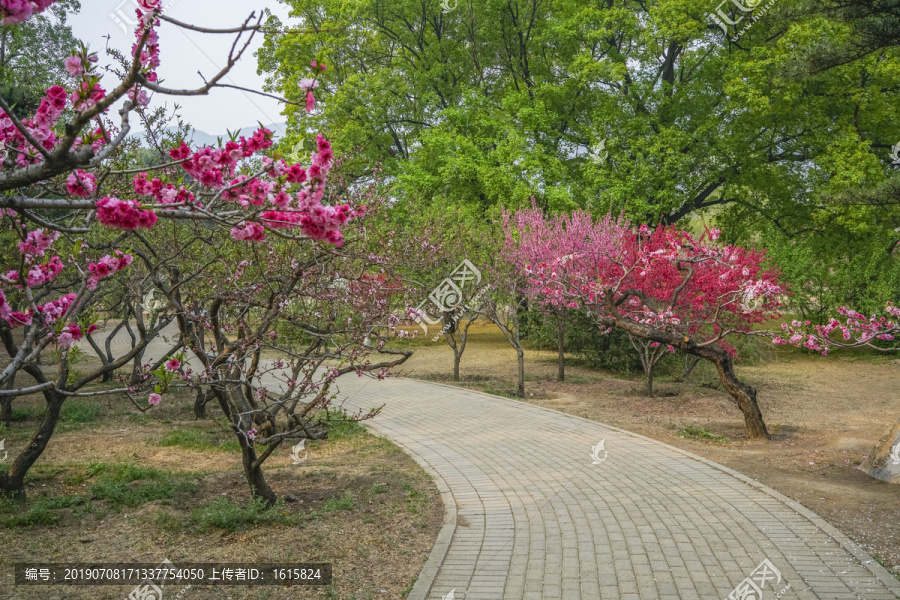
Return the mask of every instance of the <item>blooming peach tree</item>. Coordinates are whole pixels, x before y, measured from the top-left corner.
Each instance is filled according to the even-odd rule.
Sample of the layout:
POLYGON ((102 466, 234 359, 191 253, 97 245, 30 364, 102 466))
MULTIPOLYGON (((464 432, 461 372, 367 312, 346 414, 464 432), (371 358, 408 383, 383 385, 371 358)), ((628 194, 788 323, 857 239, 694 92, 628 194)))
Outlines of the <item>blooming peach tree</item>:
MULTIPOLYGON (((45 449, 67 398, 111 394, 126 396, 142 411, 161 403, 167 391, 179 386, 203 388, 218 399, 228 425, 242 441, 245 471, 253 492, 270 501, 275 499, 261 475, 260 464, 285 439, 314 436, 310 418, 329 405, 332 379, 348 371, 385 373, 395 360, 369 361, 366 357, 384 346, 361 347, 356 327, 370 329, 388 313, 369 288, 352 297, 332 285, 338 280, 354 282, 372 263, 341 255, 346 226, 365 215, 365 202, 343 203, 337 195, 326 198, 328 176, 335 163, 330 143, 320 133, 309 165, 288 161, 275 151, 272 132, 262 127, 251 136, 232 139, 216 147, 192 147, 186 140, 154 141, 160 156, 149 166, 134 167, 130 121, 136 114, 147 124, 155 120, 150 108, 156 97, 206 94, 218 87, 264 24, 254 13, 239 27, 223 31, 184 25, 162 15, 159 1, 148 0, 136 12, 139 21, 130 55, 119 57, 120 68, 99 69, 99 56, 82 47, 67 57, 46 57, 64 62, 70 81, 49 88, 32 118, 19 119, 0 96, 0 227, 5 228, 4 272, 0 274, 0 338, 8 359, 0 369, 0 397, 6 407, 14 398, 41 392, 48 406, 33 438, 0 476, 0 493, 24 498, 24 476, 45 449), (237 36, 223 68, 195 89, 169 89, 159 79, 161 19, 202 33, 231 33, 237 36), (93 338, 97 319, 123 287, 136 290, 126 305, 137 327, 129 347, 113 356, 108 337, 104 353, 93 338), (259 378, 270 371, 260 352, 293 327, 293 342, 334 338, 337 351, 315 360, 289 343, 290 358, 275 370, 289 373, 285 392, 278 382, 261 384, 259 378), (85 376, 71 378, 69 354, 75 343, 90 343, 103 363, 85 376), (181 340, 154 363, 138 363, 150 344, 171 323, 177 323, 181 340), (130 361, 137 363, 135 377, 116 389, 84 390, 92 381, 105 380, 130 361), (149 323, 144 323, 141 297, 152 286, 164 297, 149 323), (230 269, 229 288, 209 284, 203 275, 230 269), (45 350, 55 351, 59 360, 54 374, 39 361, 45 350), (306 315, 306 311, 330 316, 327 325, 306 315), (347 323, 336 324, 350 308, 356 309, 347 323), (267 444, 263 458, 255 454, 256 443, 267 444), (108 114, 115 103, 121 106, 116 120, 108 114), (254 261, 240 258, 247 251, 255 254, 254 261), (112 86, 104 79, 115 73, 112 86)), ((50 0, 0 0, 0 24, 20 23, 54 3, 50 0)), ((315 110, 314 89, 327 66, 311 60, 305 109, 315 110)))
MULTIPOLYGON (((737 378, 733 368, 734 349, 726 339, 735 335, 762 335, 751 327, 778 314, 779 298, 784 292, 777 282, 778 273, 764 267, 764 253, 716 243, 720 233, 712 228, 698 237, 672 227, 632 227, 626 222, 608 217, 600 222, 596 239, 586 235, 584 244, 579 248, 549 253, 543 262, 525 265, 522 270, 527 276, 526 290, 542 295, 545 302, 575 309, 586 309, 601 328, 622 330, 648 351, 650 375, 655 355, 663 350, 697 356, 714 364, 724 387, 744 415, 748 439, 770 438, 756 400, 756 389, 737 378)), ((543 217, 532 208, 530 214, 518 213, 516 219, 539 222, 543 217)))

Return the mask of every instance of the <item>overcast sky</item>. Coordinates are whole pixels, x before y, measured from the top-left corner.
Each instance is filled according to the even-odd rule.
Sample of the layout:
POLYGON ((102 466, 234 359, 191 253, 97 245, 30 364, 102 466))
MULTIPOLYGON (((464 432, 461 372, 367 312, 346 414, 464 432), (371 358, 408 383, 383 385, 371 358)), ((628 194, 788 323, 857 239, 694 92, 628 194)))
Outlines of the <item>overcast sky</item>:
MULTIPOLYGON (((160 29, 161 59, 160 76, 169 87, 187 88, 202 85, 198 70, 207 78, 220 70, 234 36, 202 34, 184 30, 163 22, 160 29)), ((178 98, 182 116, 197 129, 213 134, 224 134, 226 129, 235 130, 261 122, 265 124, 282 121, 281 107, 277 101, 235 90, 219 89, 207 96, 178 98)), ((108 35, 110 46, 129 53, 133 39, 133 26, 129 25, 127 34, 116 21, 123 22, 122 15, 134 22, 135 0, 83 0, 80 14, 70 17, 75 36, 88 43, 91 50, 100 52, 101 64, 112 61, 104 58, 108 35)), ((184 22, 214 28, 232 27, 240 24, 253 12, 268 8, 287 23, 288 8, 276 0, 163 0, 163 6, 169 6, 165 14, 184 22)), ((262 90, 264 78, 256 74, 257 60, 249 51, 230 73, 231 83, 262 90)), ((254 51, 262 44, 262 36, 257 34, 252 47, 254 51)), ((103 80, 107 89, 113 85, 108 76, 103 80)))

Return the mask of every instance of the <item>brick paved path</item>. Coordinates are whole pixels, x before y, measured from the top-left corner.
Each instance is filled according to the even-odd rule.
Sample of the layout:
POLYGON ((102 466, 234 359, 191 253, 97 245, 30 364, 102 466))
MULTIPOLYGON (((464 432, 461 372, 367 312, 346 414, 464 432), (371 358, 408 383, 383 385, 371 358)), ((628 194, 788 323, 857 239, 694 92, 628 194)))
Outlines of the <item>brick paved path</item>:
MULTIPOLYGON (((408 600, 440 600, 453 591, 454 600, 724 600, 766 559, 780 572, 780 579, 764 581, 763 596, 733 595, 734 600, 770 600, 789 585, 782 598, 892 600, 900 598, 900 583, 850 540, 819 517, 771 489, 729 469, 664 444, 619 429, 521 402, 454 387, 406 379, 372 380, 346 376, 339 381, 346 407, 355 409, 386 405, 381 414, 366 425, 406 449, 434 478, 445 504, 445 524, 408 600), (606 445, 599 464, 593 464, 592 448, 603 439, 606 445)), ((155 341, 146 358, 159 355, 169 345, 155 341)))
POLYGON ((385 403, 385 409, 369 426, 402 446, 433 475, 445 501, 445 525, 409 600, 441 599, 453 589, 456 600, 724 599, 767 558, 782 578, 765 582, 762 599, 768 600, 790 584, 782 598, 886 600, 900 598, 900 583, 854 544, 820 518, 772 490, 733 471, 661 443, 611 427, 520 402, 453 387, 405 379, 351 381, 341 386, 348 407, 368 409, 385 403), (592 446, 605 439, 606 460, 593 465, 592 446))

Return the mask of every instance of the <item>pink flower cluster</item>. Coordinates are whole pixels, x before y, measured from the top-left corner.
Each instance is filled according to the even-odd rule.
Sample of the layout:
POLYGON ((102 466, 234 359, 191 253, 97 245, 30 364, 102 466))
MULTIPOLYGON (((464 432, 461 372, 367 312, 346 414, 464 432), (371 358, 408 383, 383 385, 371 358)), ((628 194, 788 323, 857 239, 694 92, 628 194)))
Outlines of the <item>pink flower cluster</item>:
POLYGON ((78 87, 73 91, 70 98, 73 108, 78 111, 85 111, 93 107, 106 96, 106 92, 97 82, 82 81, 78 87))
MULTIPOLYGON (((252 206, 262 206, 268 203, 280 210, 263 211, 260 216, 265 227, 255 222, 246 222, 232 229, 232 238, 243 241, 262 241, 265 237, 265 228, 274 229, 296 228, 308 237, 339 246, 344 241, 340 228, 353 218, 363 214, 363 209, 353 209, 347 205, 327 206, 322 204, 325 180, 333 165, 334 155, 330 144, 320 133, 317 137, 317 152, 313 155, 309 168, 305 169, 299 165, 287 165, 281 160, 276 161, 264 158, 263 163, 278 180, 266 181, 240 176, 228 182, 229 189, 222 194, 223 199, 236 202, 246 209, 252 206), (289 188, 292 183, 301 185, 301 190, 292 196, 289 188)), ((182 149, 171 155, 177 161, 186 155, 182 149)), ((258 140, 265 143, 269 138, 263 137, 258 140)), ((196 153, 189 163, 196 161, 196 153)))
POLYGON ((54 256, 47 263, 40 265, 36 265, 31 269, 26 277, 26 285, 30 288, 34 288, 49 282, 54 279, 64 269, 64 265, 58 256, 54 256))
POLYGON ((25 242, 19 242, 18 247, 20 252, 28 257, 43 257, 45 253, 59 237, 60 233, 54 231, 46 234, 42 228, 28 232, 25 242))
POLYGON ((141 0, 145 12, 137 8, 135 12, 141 24, 134 32, 135 40, 132 47, 132 56, 138 59, 142 67, 142 72, 148 81, 153 82, 158 80, 156 69, 160 64, 160 52, 158 32, 154 29, 160 24, 159 19, 154 19, 154 10, 158 8, 159 2, 149 2, 145 0, 141 0), (144 33, 148 29, 146 41, 138 57, 138 44, 144 33))
POLYGON ((8 303, 6 298, 2 290, 0 290, 0 320, 5 321, 11 325, 10 320, 13 314, 12 309, 8 303))
POLYGON ((325 65, 313 60, 311 66, 316 76, 313 78, 304 78, 299 81, 299 85, 300 89, 307 92, 305 103, 306 112, 309 113, 313 111, 315 107, 315 97, 313 91, 318 86, 318 82, 317 78, 319 73, 325 71, 327 67, 325 65))
MULTIPOLYGON (((30 288, 34 288, 44 284, 54 279, 65 267, 58 256, 54 256, 49 261, 44 264, 36 265, 31 268, 25 278, 25 285, 30 288)), ((8 272, 4 275, 0 276, 0 280, 11 284, 20 289, 23 287, 20 279, 20 275, 18 271, 13 270, 8 272)))
MULTIPOLYGON (((73 293, 63 296, 58 300, 49 302, 43 305, 37 305, 38 312, 42 315, 43 321, 46 326, 51 326, 58 322, 69 310, 77 295, 73 293)), ((32 324, 34 315, 32 311, 25 313, 12 311, 0 290, 0 318, 6 320, 10 327, 14 328, 32 324)))
POLYGON ((81 340, 84 336, 89 334, 97 330, 97 325, 90 325, 87 330, 82 330, 78 324, 74 323, 71 323, 64 327, 57 338, 57 342, 60 348, 64 349, 70 347, 73 342, 81 340))
POLYGON ((232 177, 239 161, 272 146, 273 132, 266 128, 259 128, 248 141, 243 135, 238 142, 228 141, 223 148, 204 147, 193 153, 184 141, 180 147, 170 150, 171 160, 182 161, 182 168, 205 187, 222 188, 226 178, 232 177))
MULTIPOLYGON (((900 333, 900 322, 891 320, 884 316, 873 315, 868 318, 854 310, 842 306, 838 311, 845 319, 844 324, 832 317, 826 325, 813 324, 809 321, 794 321, 790 324, 782 324, 783 334, 788 338, 774 337, 772 342, 777 345, 792 345, 805 348, 826 355, 834 347, 852 348, 866 346, 874 347, 875 340, 894 341, 900 333), (841 332, 842 341, 834 340, 831 335, 837 331, 841 332)), ((884 309, 888 316, 900 319, 900 308, 889 302, 884 309)))
MULTIPOLYGON (((34 140, 46 150, 52 149, 57 141, 57 137, 52 128, 61 115, 67 104, 67 92, 62 86, 54 86, 47 90, 33 119, 23 119, 22 123, 34 140)), ((43 160, 43 156, 26 140, 24 135, 16 128, 13 122, 5 112, 0 111, 0 144, 16 149, 16 162, 20 168, 43 160)))
POLYGON ((88 269, 91 274, 87 282, 88 289, 96 289, 100 280, 114 274, 130 265, 134 258, 129 254, 125 254, 121 251, 117 250, 114 257, 108 255, 103 257, 99 262, 90 264, 88 269))
POLYGON ((257 242, 265 240, 265 230, 261 224, 254 222, 245 222, 234 228, 232 228, 231 233, 232 238, 239 241, 246 241, 257 242))
POLYGON ((140 228, 150 229, 156 224, 158 217, 153 211, 140 209, 137 202, 130 200, 123 200, 113 197, 104 197, 96 203, 97 211, 97 217, 101 224, 108 227, 125 230, 134 230, 140 228))
POLYGON ((0 25, 8 25, 21 23, 29 19, 32 15, 40 13, 57 0, 0 0, 0 25))
POLYGON ((141 173, 134 177, 132 184, 134 190, 138 195, 147 196, 152 196, 159 204, 180 204, 184 203, 191 204, 195 202, 195 196, 183 186, 176 186, 170 183, 163 183, 161 179, 156 178, 149 180, 146 173, 141 173))
POLYGON ((49 302, 43 305, 37 305, 38 312, 42 314, 47 325, 53 325, 68 312, 77 297, 76 293, 71 293, 61 297, 59 300, 49 302))
POLYGON ((96 189, 96 179, 94 175, 79 169, 70 173, 67 179, 67 192, 71 195, 86 198, 90 197, 96 189))
POLYGON ((290 201, 290 197, 287 193, 287 188, 272 181, 264 181, 257 178, 252 180, 245 176, 240 176, 229 182, 229 187, 240 186, 232 190, 227 191, 222 194, 223 200, 236 201, 245 209, 251 205, 262 206, 268 201, 284 209, 290 201), (250 182, 243 185, 244 182, 250 182))

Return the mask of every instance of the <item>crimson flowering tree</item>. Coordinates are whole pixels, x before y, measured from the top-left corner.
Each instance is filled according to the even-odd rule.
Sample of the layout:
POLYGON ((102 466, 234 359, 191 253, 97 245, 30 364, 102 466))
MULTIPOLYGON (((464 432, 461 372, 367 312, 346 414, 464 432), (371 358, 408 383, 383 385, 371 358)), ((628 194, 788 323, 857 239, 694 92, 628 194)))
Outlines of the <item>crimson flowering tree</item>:
MULTIPOLYGON (((272 132, 262 127, 248 138, 233 139, 218 147, 194 148, 178 139, 154 165, 135 169, 129 163, 130 119, 136 114, 149 124, 151 96, 205 95, 217 87, 262 28, 262 17, 251 16, 239 27, 225 31, 185 25, 161 15, 159 0, 148 0, 136 11, 139 21, 130 57, 122 57, 115 84, 106 87, 98 56, 81 47, 67 57, 46 57, 64 62, 71 82, 49 88, 32 118, 19 119, 0 96, 0 208, 3 226, 15 237, 3 255, 14 267, 0 276, 0 337, 9 360, 0 371, 0 395, 6 406, 14 397, 41 392, 48 407, 35 435, 0 478, 0 492, 24 498, 24 476, 45 449, 67 397, 124 393, 143 411, 155 405, 172 385, 204 386, 214 395, 241 442, 247 476, 255 493, 272 500, 259 468, 263 458, 254 454, 250 423, 269 424, 265 438, 270 454, 282 439, 301 437, 307 417, 327 403, 329 383, 315 380, 321 368, 293 353, 294 391, 261 409, 257 398, 247 408, 232 397, 235 383, 270 400, 274 393, 257 382, 265 336, 287 322, 307 336, 337 336, 338 353, 326 356, 338 373, 385 368, 364 358, 377 347, 357 352, 355 320, 331 330, 296 316, 285 307, 322 305, 318 313, 337 314, 342 303, 367 297, 373 304, 367 309, 353 305, 369 330, 386 313, 368 292, 353 298, 318 286, 319 296, 307 291, 311 281, 336 282, 334 250, 344 244, 343 228, 364 214, 364 203, 323 202, 334 157, 329 142, 319 134, 310 164, 292 164, 274 153, 272 132), (108 343, 101 367, 71 382, 68 355, 74 342, 92 334, 91 309, 108 309, 109 303, 96 303, 110 282, 131 276, 142 295, 148 282, 161 291, 166 301, 147 327, 141 322, 141 309, 129 303, 139 326, 130 348, 113 357, 108 343), (237 35, 224 67, 197 89, 170 89, 159 83, 159 20, 202 32, 237 35), (203 367, 202 378, 187 376, 184 365, 171 369, 175 347, 156 364, 139 364, 139 373, 122 389, 85 392, 83 387, 140 358, 154 338, 173 320, 178 323, 183 343, 203 367), (230 289, 191 286, 224 263, 253 272, 258 279, 230 289), (263 256, 294 252, 294 259, 282 255, 276 265, 262 258, 245 267, 231 244, 266 246, 263 256), (49 348, 58 354, 56 374, 40 364, 41 353, 49 348), (298 402, 314 388, 319 402, 297 412, 298 402), (118 121, 106 114, 119 101, 118 121), (206 348, 206 327, 214 339, 213 350, 206 348), (208 314, 198 324, 191 320, 195 314, 208 314), (24 383, 19 373, 27 374, 35 383, 24 383)), ((19 23, 49 6, 53 1, 1 0, 2 24, 19 23)), ((307 111, 315 110, 314 88, 326 65, 311 61, 311 77, 305 81, 307 111)), ((354 262, 354 274, 367 267, 354 262)))
MULTIPOLYGON (((733 368, 734 349, 725 338, 736 334, 759 335, 751 329, 754 324, 777 315, 778 298, 783 292, 777 281, 777 273, 764 267, 764 256, 761 252, 716 244, 720 232, 712 228, 698 238, 672 227, 634 228, 623 221, 601 220, 603 235, 596 247, 590 245, 572 253, 524 267, 529 287, 539 291, 548 302, 575 308, 587 307, 598 325, 604 328, 618 328, 649 348, 663 347, 708 360, 715 365, 723 385, 744 415, 749 439, 770 438, 757 403, 755 389, 737 378, 733 368)), ((520 218, 539 219, 537 213, 520 218)))

